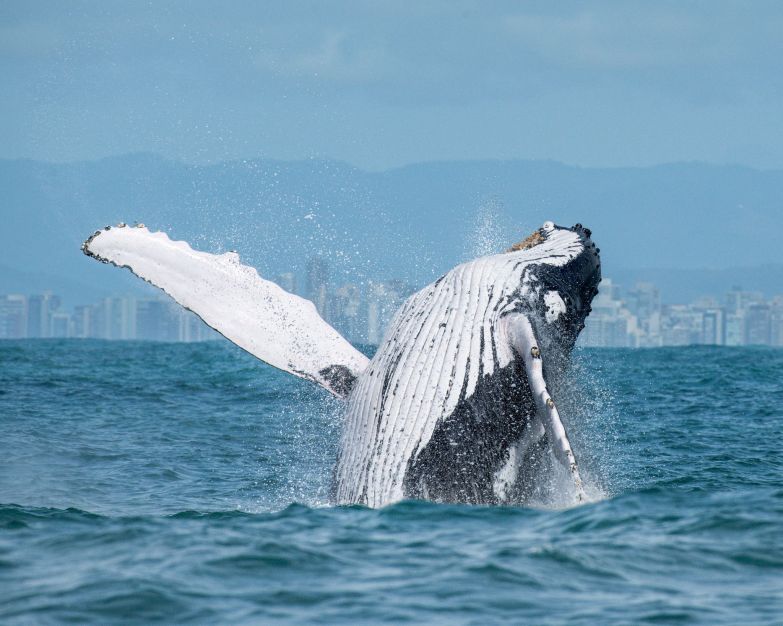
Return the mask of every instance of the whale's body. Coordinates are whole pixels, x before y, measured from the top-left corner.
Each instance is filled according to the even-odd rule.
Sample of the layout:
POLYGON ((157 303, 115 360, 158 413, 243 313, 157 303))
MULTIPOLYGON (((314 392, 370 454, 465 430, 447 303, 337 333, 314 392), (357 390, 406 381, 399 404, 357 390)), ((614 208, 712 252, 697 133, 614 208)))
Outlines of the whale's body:
MULTIPOLYGON (((534 319, 544 337, 569 335, 565 346, 550 347, 553 361, 571 348, 588 309, 584 308, 568 321, 563 297, 590 301, 597 282, 597 263, 578 232, 557 236, 554 232, 547 243, 525 250, 483 257, 458 266, 408 299, 395 316, 380 347, 349 396, 340 457, 337 464, 335 489, 338 502, 362 502, 376 507, 407 497, 464 502, 487 503, 506 500, 514 492, 504 471, 512 447, 523 438, 537 412, 523 368, 512 344, 507 321, 522 313, 534 319), (578 294, 571 295, 566 268, 584 254, 589 255, 575 271, 578 294), (580 278, 586 272, 592 272, 586 290, 580 278)), ((518 477, 518 467, 511 470, 518 477)))
POLYGON ((235 343, 275 366, 314 381, 347 401, 340 451, 335 470, 333 496, 336 504, 357 503, 377 507, 408 497, 452 502, 493 503, 523 501, 530 478, 529 468, 547 444, 572 474, 580 497, 581 479, 551 392, 586 318, 600 278, 600 262, 588 230, 578 225, 571 230, 547 223, 529 239, 505 253, 483 257, 460 265, 410 297, 397 312, 373 358, 369 361, 318 316, 312 304, 260 278, 254 269, 241 265, 235 253, 217 256, 192 250, 188 245, 142 227, 99 230, 84 245, 85 254, 127 268, 161 288, 235 343))

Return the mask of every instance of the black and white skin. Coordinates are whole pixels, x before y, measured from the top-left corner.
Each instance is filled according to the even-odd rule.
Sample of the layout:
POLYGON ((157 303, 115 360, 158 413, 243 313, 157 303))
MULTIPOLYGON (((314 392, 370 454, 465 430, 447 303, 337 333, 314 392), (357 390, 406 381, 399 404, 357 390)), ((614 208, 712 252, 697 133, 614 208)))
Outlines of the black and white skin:
POLYGON ((333 494, 334 504, 360 504, 377 508, 407 498, 478 504, 525 503, 550 458, 566 470, 575 502, 586 499, 577 461, 558 410, 556 391, 600 281, 600 259, 589 230, 578 224, 570 229, 549 222, 508 251, 463 263, 411 296, 397 312, 373 358, 368 359, 319 316, 313 304, 260 277, 254 268, 243 265, 234 251, 220 256, 194 250, 185 242, 170 240, 166 234, 123 224, 95 232, 83 245, 85 255, 124 268, 158 287, 235 344, 273 366, 315 382, 346 402, 340 450, 334 473, 333 494))

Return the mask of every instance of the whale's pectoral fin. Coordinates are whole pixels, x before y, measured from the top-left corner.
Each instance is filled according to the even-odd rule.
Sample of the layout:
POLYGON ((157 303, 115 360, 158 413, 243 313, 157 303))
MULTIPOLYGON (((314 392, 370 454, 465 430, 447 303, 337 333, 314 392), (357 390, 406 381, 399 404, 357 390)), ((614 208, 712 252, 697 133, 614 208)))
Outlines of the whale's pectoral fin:
POLYGON ((523 359, 530 389, 536 405, 537 414, 544 426, 548 439, 553 447, 554 455, 570 474, 576 487, 577 497, 580 502, 586 499, 576 460, 556 406, 547 387, 543 374, 541 352, 530 321, 525 314, 515 313, 507 317, 509 337, 514 348, 523 359))
POLYGON ((313 303, 288 292, 272 282, 262 279, 254 268, 241 264, 236 253, 216 255, 194 250, 184 241, 173 241, 163 232, 151 232, 145 227, 120 226, 95 232, 83 245, 84 253, 103 262, 130 269, 133 273, 163 290, 182 306, 198 315, 203 321, 234 343, 260 359, 276 367, 319 384, 339 397, 347 396, 356 378, 367 366, 368 359, 319 316, 313 303))

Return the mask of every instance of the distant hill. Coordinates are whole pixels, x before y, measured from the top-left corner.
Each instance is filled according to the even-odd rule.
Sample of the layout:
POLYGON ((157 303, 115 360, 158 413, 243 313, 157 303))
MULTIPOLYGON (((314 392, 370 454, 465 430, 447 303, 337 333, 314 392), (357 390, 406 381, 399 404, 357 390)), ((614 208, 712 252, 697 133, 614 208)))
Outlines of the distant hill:
POLYGON ((85 258, 78 248, 88 234, 102 225, 138 220, 211 251, 235 249, 267 277, 291 270, 302 276, 307 258, 323 254, 331 263, 337 280, 400 278, 421 285, 462 260, 481 253, 502 250, 548 219, 569 225, 578 221, 590 227, 602 252, 605 273, 620 282, 650 275, 666 294, 700 290, 699 280, 712 289, 740 282, 744 286, 775 284, 771 291, 781 291, 781 234, 783 230, 783 172, 687 163, 644 168, 587 169, 540 161, 485 161, 422 163, 383 172, 366 172, 340 162, 317 160, 290 162, 259 160, 193 166, 146 154, 133 154, 89 162, 54 164, 22 160, 0 160, 0 215, 0 291, 18 290, 19 275, 35 277, 34 285, 46 283, 42 276, 59 277, 62 288, 77 297, 131 290, 134 282, 85 258), (688 270, 642 270, 659 267, 688 270), (741 267, 751 270, 720 270, 741 267))

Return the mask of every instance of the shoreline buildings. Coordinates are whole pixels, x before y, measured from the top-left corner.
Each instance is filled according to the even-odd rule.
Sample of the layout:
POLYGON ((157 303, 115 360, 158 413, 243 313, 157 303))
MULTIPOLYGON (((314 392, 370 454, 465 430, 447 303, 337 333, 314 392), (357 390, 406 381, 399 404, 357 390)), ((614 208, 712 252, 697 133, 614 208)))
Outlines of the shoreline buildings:
MULTIPOLYGON (((692 345, 760 345, 783 346, 783 294, 767 300, 762 294, 734 288, 720 299, 705 296, 689 304, 662 304, 659 290, 654 284, 641 282, 626 291, 609 279, 603 279, 578 344, 587 347, 630 347, 635 348, 692 345)), ((64 310, 59 296, 50 293, 27 295, 0 295, 0 339, 47 338, 84 338, 189 342, 217 339, 219 335, 193 314, 166 297, 107 297, 94 304, 78 305, 71 311, 64 310)), ((371 281, 362 285, 350 283, 335 286, 330 279, 329 265, 324 259, 314 258, 307 264, 304 296, 313 301, 320 314, 349 340, 355 343, 379 344, 396 310, 416 289, 401 280, 371 281)), ((291 293, 297 293, 297 276, 289 272, 279 275, 275 282, 291 293)))
POLYGON ((588 347, 650 347, 696 345, 720 345, 731 346, 754 345, 783 346, 783 294, 767 301, 761 293, 744 291, 737 287, 725 294, 722 300, 711 297, 703 297, 689 304, 662 304, 658 288, 650 283, 640 283, 625 293, 609 279, 604 279, 593 302, 592 310, 579 341, 581 345, 588 347))
POLYGON ((89 338, 113 340, 139 340, 181 342, 203 341, 218 338, 217 333, 208 327, 195 315, 170 300, 161 298, 107 297, 94 304, 76 306, 70 313, 60 308, 60 297, 49 293, 26 296, 17 294, 0 296, 0 339, 51 338, 89 338))

